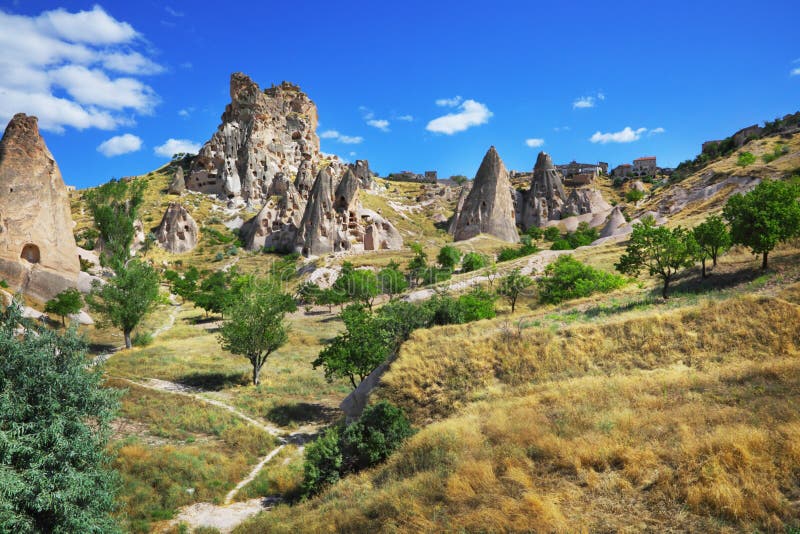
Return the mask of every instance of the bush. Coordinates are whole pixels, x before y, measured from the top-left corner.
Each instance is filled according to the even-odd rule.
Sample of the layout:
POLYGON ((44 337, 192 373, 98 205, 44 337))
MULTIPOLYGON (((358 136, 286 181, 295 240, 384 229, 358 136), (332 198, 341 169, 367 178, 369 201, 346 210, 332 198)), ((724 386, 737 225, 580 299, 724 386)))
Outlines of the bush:
POLYGON ((465 255, 462 261, 462 272, 466 273, 478 270, 484 268, 489 264, 489 260, 487 256, 476 252, 470 252, 465 255))
POLYGON ((775 160, 788 153, 790 149, 785 145, 781 143, 777 143, 772 153, 769 153, 762 155, 762 160, 766 163, 770 163, 775 160))
POLYGON ((636 189, 631 189, 625 193, 625 197, 628 202, 637 202, 645 196, 644 192, 636 189))
POLYGON ((543 230, 537 226, 532 226, 525 231, 525 235, 529 236, 532 240, 540 240, 543 236, 543 230))
POLYGON ((608 292, 623 286, 626 282, 623 277, 595 269, 578 261, 570 255, 559 256, 556 261, 547 266, 544 276, 537 281, 539 292, 539 298, 542 303, 549 303, 556 304, 566 300, 585 297, 598 292, 608 292))
POLYGON ((452 275, 452 271, 447 268, 428 267, 422 272, 423 285, 429 285, 438 283, 450 279, 452 275))
POLYGON ((143 347, 151 345, 153 341, 153 337, 152 334, 146 332, 142 332, 134 335, 132 339, 132 345, 139 347, 143 347))
POLYGON ((581 222, 575 232, 568 233, 566 236, 554 240, 550 250, 569 250, 577 248, 581 246, 587 246, 599 238, 599 234, 597 230, 589 227, 588 223, 581 222))
POLYGON ((748 152, 744 152, 739 155, 737 161, 737 165, 741 167, 746 167, 756 162, 756 158, 752 153, 748 152))
POLYGON ((544 229, 543 234, 544 239, 548 241, 554 241, 560 237, 561 233, 558 227, 551 226, 544 229))
POLYGON ((441 248, 437 256, 437 261, 442 268, 453 271, 461 259, 462 253, 458 248, 450 245, 446 245, 441 248))
POLYGON ((539 249, 536 245, 532 243, 532 238, 528 235, 523 235, 521 239, 521 244, 518 248, 506 247, 499 252, 497 260, 499 262, 507 261, 533 254, 539 251, 539 249))
POLYGON ((326 486, 334 483, 339 480, 343 464, 343 456, 339 445, 340 437, 340 432, 337 426, 329 429, 319 438, 306 446, 303 466, 304 474, 302 488, 304 496, 311 496, 317 493, 326 486))

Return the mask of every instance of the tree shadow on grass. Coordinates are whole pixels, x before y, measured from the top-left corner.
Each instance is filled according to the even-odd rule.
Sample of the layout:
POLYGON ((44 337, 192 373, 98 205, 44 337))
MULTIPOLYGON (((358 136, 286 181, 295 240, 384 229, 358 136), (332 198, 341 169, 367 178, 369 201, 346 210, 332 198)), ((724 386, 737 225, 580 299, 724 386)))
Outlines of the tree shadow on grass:
POLYGON ((274 406, 267 412, 266 417, 269 421, 281 426, 287 426, 291 424, 323 423, 327 423, 333 420, 341 414, 338 410, 324 405, 302 402, 296 403, 288 403, 274 406))
MULTIPOLYGON (((670 286, 670 293, 675 295, 682 294, 701 294, 730 289, 742 284, 749 283, 765 275, 775 274, 771 270, 763 271, 758 268, 747 268, 724 272, 716 272, 709 270, 709 275, 703 279, 699 272, 692 271, 681 277, 674 283, 670 286)), ((656 291, 660 294, 660 290, 656 291)))
POLYGON ((248 385, 250 381, 247 373, 195 373, 181 377, 175 381, 182 385, 208 391, 217 391, 235 386, 248 385))

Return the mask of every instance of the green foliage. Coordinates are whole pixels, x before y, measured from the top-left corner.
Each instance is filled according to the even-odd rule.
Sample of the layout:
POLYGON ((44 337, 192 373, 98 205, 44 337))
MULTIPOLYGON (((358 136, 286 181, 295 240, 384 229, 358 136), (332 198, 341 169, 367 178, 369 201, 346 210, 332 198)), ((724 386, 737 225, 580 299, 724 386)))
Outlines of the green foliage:
POLYGON ((429 285, 439 283, 447 280, 452 277, 452 271, 447 268, 438 268, 434 266, 430 266, 422 272, 422 281, 423 285, 429 285))
POLYGON ((66 326, 65 321, 66 316, 78 313, 83 305, 83 299, 80 291, 74 288, 69 288, 57 294, 53 299, 46 302, 44 310, 47 313, 52 313, 61 317, 62 326, 66 326))
POLYGON ((167 270, 164 274, 164 278, 169 282, 171 292, 179 296, 184 300, 193 300, 198 289, 198 285, 200 274, 196 267, 192 266, 185 271, 182 275, 172 270, 167 270))
POLYGON ((520 246, 516 248, 510 247, 505 247, 501 249, 496 260, 499 262, 509 261, 518 258, 533 254, 539 251, 539 249, 536 245, 532 243, 532 238, 528 235, 523 235, 521 238, 521 242, 520 246))
POLYGON ((625 195, 626 201, 635 203, 644 198, 645 195, 644 192, 637 189, 632 188, 627 191, 625 195))
POLYGON ((440 250, 437 256, 437 263, 444 269, 448 269, 452 272, 456 267, 461 259, 462 254, 459 249, 451 245, 445 245, 440 250))
POLYGON ((762 254, 762 268, 766 270, 768 263, 768 253, 779 243, 800 235, 800 204, 797 199, 800 194, 800 187, 790 183, 773 180, 766 180, 757 185, 755 189, 745 194, 735 194, 730 197, 723 210, 723 215, 730 225, 731 243, 745 245, 755 254, 762 254))
POLYGON ((657 276, 661 278, 663 283, 662 295, 664 299, 668 298, 668 289, 670 281, 682 270, 691 267, 698 255, 699 248, 692 232, 681 227, 670 229, 663 227, 657 227, 653 217, 648 216, 639 223, 635 224, 626 251, 615 266, 621 273, 636 276, 645 268, 651 276, 657 276))
POLYGON ((392 263, 380 271, 377 276, 380 289, 383 293, 393 296, 403 292, 407 289, 408 285, 404 275, 399 269, 396 263, 392 262, 392 263))
POLYGON ((297 275, 297 264, 301 254, 295 253, 290 253, 272 262, 270 269, 270 274, 274 277, 282 281, 288 281, 294 279, 297 275))
POLYGON ((575 232, 568 233, 566 236, 555 239, 550 250, 571 250, 583 246, 589 245, 599 238, 599 232, 594 228, 590 228, 588 222, 581 222, 578 226, 575 232))
POLYGON ((303 493, 307 496, 312 496, 325 487, 338 481, 342 470, 343 458, 339 444, 340 432, 336 426, 325 431, 323 435, 306 446, 303 466, 304 470, 303 493))
POLYGON ((515 269, 501 279, 498 289, 498 294, 506 298, 511 306, 511 312, 514 313, 517 300, 522 293, 533 284, 533 280, 529 277, 521 274, 520 269, 515 269))
POLYGON ((623 286, 626 282, 623 277, 596 269, 582 263, 569 255, 563 255, 546 267, 544 276, 537 281, 540 302, 556 304, 566 300, 585 297, 598 292, 605 293, 623 286))
POLYGON ((462 175, 454 175, 449 178, 458 185, 460 186, 464 184, 468 179, 466 176, 462 175))
POLYGON ((115 268, 123 264, 130 257, 130 250, 135 234, 134 223, 137 218, 139 209, 144 200, 144 191, 146 187, 146 182, 141 180, 125 181, 117 181, 113 180, 86 193, 86 202, 94 220, 95 226, 104 245, 104 253, 101 257, 101 262, 108 260, 111 267, 115 268))
POLYGON ((141 332, 133 335, 132 342, 133 346, 141 347, 145 347, 151 345, 153 341, 153 335, 147 332, 141 332))
POLYGON ((345 471, 354 472, 373 466, 385 460, 409 437, 413 434, 412 427, 401 409, 384 400, 365 408, 363 413, 359 419, 344 429, 341 434, 340 445, 345 471))
POLYGON ((789 153, 789 148, 785 145, 781 143, 776 143, 773 152, 762 155, 762 159, 764 163, 770 163, 775 160, 789 153))
POLYGON ((746 167, 756 162, 756 158, 752 153, 748 152, 742 152, 738 157, 737 161, 737 165, 741 167, 746 167))
POLYGON ((333 289, 347 296, 347 301, 353 301, 362 303, 371 308, 375 298, 379 293, 379 284, 377 276, 371 270, 363 269, 354 269, 349 262, 345 262, 343 266, 339 277, 333 285, 333 289))
POLYGON ((560 237, 561 234, 559 228, 554 226, 550 226, 545 228, 543 232, 543 236, 545 240, 550 241, 554 241, 560 237))
POLYGON ((105 285, 95 284, 92 291, 85 299, 91 310, 101 315, 107 322, 124 332, 126 348, 131 348, 131 333, 148 313, 154 308, 158 301, 159 291, 159 277, 157 272, 148 264, 136 260, 132 260, 123 266, 118 266, 115 274, 105 285))
POLYGON ((192 294, 191 298, 196 305, 204 310, 207 314, 211 313, 220 314, 224 316, 225 310, 237 300, 242 285, 247 279, 240 277, 235 267, 227 271, 215 271, 209 274, 200 282, 198 287, 192 294))
POLYGON ((273 280, 258 280, 254 278, 249 278, 243 281, 237 299, 232 302, 226 310, 227 317, 220 328, 219 337, 222 347, 234 354, 245 356, 253 366, 252 379, 254 385, 260 385, 259 377, 261 369, 267 358, 288 341, 288 329, 284 322, 285 314, 297 308, 291 296, 282 292, 277 282, 273 280))
POLYGON ((699 259, 702 261, 702 276, 706 277, 705 261, 710 258, 716 267, 718 256, 731 246, 731 237, 725 224, 721 217, 717 215, 713 215, 708 217, 705 221, 693 229, 693 234, 698 246, 699 259))
POLYGON ((316 303, 320 305, 328 306, 330 311, 333 306, 345 304, 348 300, 347 294, 332 288, 322 289, 317 298, 316 303))
POLYGON ((456 298, 448 296, 442 296, 431 300, 429 305, 433 312, 432 324, 460 324, 495 317, 494 303, 496 296, 480 288, 475 289, 456 298))
POLYGON ((378 464, 386 460, 414 432, 402 410, 386 401, 381 401, 365 408, 360 418, 346 428, 333 427, 329 429, 319 438, 307 446, 305 454, 303 492, 306 497, 312 496, 326 487, 336 482, 343 476, 378 464))
POLYGON ((419 285, 419 282, 423 275, 423 273, 427 268, 427 255, 419 243, 413 243, 409 246, 415 255, 414 256, 407 266, 409 278, 412 282, 414 286, 419 285))
POLYGON ((308 281, 300 286, 297 291, 297 297, 301 304, 311 304, 318 303, 323 290, 315 283, 308 281))
POLYGON ((240 240, 238 232, 228 233, 224 233, 212 227, 203 227, 203 234, 208 241, 213 245, 221 245, 240 244, 240 240))
POLYGON ((537 226, 532 226, 525 231, 525 235, 529 236, 533 240, 539 240, 543 238, 544 233, 542 229, 537 226))
POLYGON ((110 458, 105 451, 111 431, 109 425, 117 409, 118 391, 101 387, 104 374, 99 367, 86 367, 85 343, 71 329, 63 335, 25 322, 19 303, 13 303, 2 314, 0 321, 0 489, 0 532, 104 533, 121 531, 110 515, 115 508, 114 499, 119 484, 115 473, 109 469, 110 458), (17 328, 25 324, 25 331, 20 335, 17 328))
POLYGON ((340 334, 322 350, 312 364, 314 368, 323 367, 326 379, 330 381, 336 378, 347 378, 355 389, 362 380, 393 353, 397 340, 393 325, 388 322, 383 315, 374 314, 360 305, 350 305, 341 314, 346 330, 340 334))
POLYGON ((470 252, 465 254, 462 263, 462 272, 466 273, 475 271, 486 267, 489 263, 489 258, 483 254, 475 252, 470 252))

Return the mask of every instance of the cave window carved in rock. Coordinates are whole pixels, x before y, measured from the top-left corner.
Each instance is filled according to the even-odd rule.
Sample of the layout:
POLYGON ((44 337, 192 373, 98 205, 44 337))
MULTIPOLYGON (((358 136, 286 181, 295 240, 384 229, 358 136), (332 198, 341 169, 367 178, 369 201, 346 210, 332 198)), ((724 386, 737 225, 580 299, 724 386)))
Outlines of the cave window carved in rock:
POLYGON ((23 248, 21 254, 21 258, 29 263, 35 264, 40 263, 41 259, 40 251, 38 246, 34 244, 26 244, 23 248))

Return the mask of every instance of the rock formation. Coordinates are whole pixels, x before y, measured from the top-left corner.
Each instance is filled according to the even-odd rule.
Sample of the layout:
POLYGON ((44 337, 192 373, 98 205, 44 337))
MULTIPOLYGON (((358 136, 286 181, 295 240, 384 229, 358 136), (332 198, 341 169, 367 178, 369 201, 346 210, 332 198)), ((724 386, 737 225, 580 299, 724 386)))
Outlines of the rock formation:
POLYGON ((627 224, 627 222, 618 205, 611 212, 605 225, 600 232, 599 237, 604 238, 613 236, 618 234, 620 228, 627 224))
POLYGON ((573 189, 562 209, 561 216, 569 214, 575 215, 604 212, 611 210, 611 206, 605 200, 600 192, 596 189, 582 188, 580 189, 573 189))
POLYGON ((310 160, 303 160, 298 167, 298 169, 294 183, 295 187, 302 198, 307 199, 314 182, 313 169, 310 160))
POLYGON ((296 85, 286 82, 263 91, 248 76, 235 72, 231 77, 230 87, 231 101, 221 118, 222 122, 217 131, 194 158, 186 183, 188 189, 217 195, 230 199, 239 198, 252 204, 259 202, 268 196, 274 178, 279 173, 289 176, 298 175, 302 161, 310 161, 313 166, 319 159, 319 139, 316 132, 318 118, 316 106, 296 85))
POLYGON ((159 244, 167 251, 173 253, 184 253, 192 250, 197 246, 199 235, 197 224, 184 207, 176 202, 172 202, 168 207, 156 232, 156 237, 159 244))
POLYGON ((355 252, 389 249, 400 249, 403 244, 402 236, 390 222, 374 211, 362 208, 359 200, 360 180, 350 168, 346 169, 342 178, 336 187, 328 167, 324 167, 318 174, 309 195, 307 204, 294 238, 294 249, 301 254, 308 256, 348 251, 355 252))
POLYGON ((368 160, 356 160, 355 163, 348 165, 356 177, 358 178, 360 187, 364 189, 371 189, 374 184, 374 179, 370 169, 368 160))
POLYGON ((485 155, 461 210, 456 213, 452 231, 455 242, 471 238, 483 233, 490 234, 503 240, 516 243, 520 240, 515 224, 515 214, 508 172, 493 145, 485 155))
POLYGON ((68 192, 56 162, 39 133, 37 117, 18 114, 10 120, 0 143, 0 276, 14 289, 41 300, 47 300, 68 287, 75 287, 80 269, 76 244, 74 239, 68 192))
POLYGON ((537 158, 531 183, 531 187, 523 199, 523 207, 520 220, 522 227, 526 229, 532 226, 544 226, 548 220, 560 218, 563 206, 567 199, 559 173, 552 161, 550 155, 544 152, 540 152, 537 158))
POLYGON ((279 199, 269 198, 257 215, 243 224, 240 230, 240 234, 247 250, 257 250, 266 247, 282 252, 292 250, 306 202, 293 184, 289 184, 283 195, 279 199))
POLYGON ((186 189, 183 167, 178 167, 168 188, 168 193, 178 195, 182 194, 186 189))

